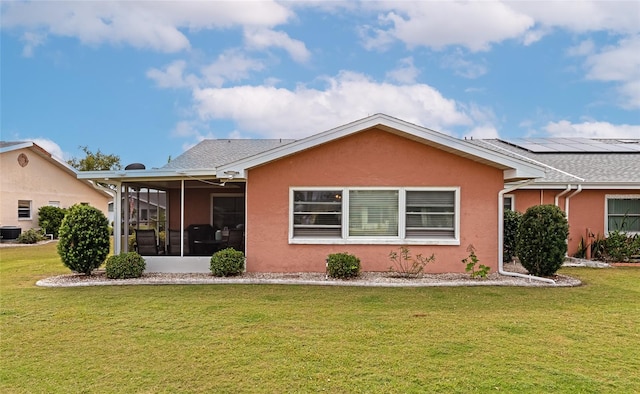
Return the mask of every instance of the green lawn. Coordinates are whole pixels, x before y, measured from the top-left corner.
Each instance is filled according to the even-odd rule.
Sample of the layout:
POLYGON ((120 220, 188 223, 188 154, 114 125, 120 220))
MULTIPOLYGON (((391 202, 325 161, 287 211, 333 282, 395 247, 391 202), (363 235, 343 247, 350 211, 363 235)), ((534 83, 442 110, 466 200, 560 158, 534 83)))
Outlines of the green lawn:
POLYGON ((242 285, 116 286, 81 288, 39 288, 34 285, 39 278, 66 272, 55 251, 55 244, 34 247, 0 249, 1 341, 0 391, 4 393, 249 392, 399 392, 631 393, 640 391, 640 268, 592 269, 564 269, 562 273, 579 277, 586 285, 575 288, 515 288, 493 287, 430 288, 367 288, 242 285))

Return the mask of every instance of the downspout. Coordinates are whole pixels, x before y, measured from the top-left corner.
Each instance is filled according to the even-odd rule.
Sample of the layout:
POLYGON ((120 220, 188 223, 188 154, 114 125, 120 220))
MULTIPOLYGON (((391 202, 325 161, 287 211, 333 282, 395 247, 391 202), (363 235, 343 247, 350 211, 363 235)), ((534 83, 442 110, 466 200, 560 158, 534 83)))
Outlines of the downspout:
POLYGON ((566 189, 555 196, 554 201, 555 206, 559 206, 559 198, 564 195, 570 191, 572 187, 571 184, 568 184, 566 189))
POLYGON ((578 184, 576 191, 575 191, 571 194, 565 198, 565 213, 567 218, 567 222, 569 219, 569 201, 572 197, 576 195, 582 191, 582 185, 580 184, 578 184))
POLYGON ((518 273, 505 271, 503 267, 503 252, 504 220, 504 194, 509 193, 524 186, 529 185, 535 181, 531 179, 529 180, 506 189, 501 190, 498 194, 498 270, 501 275, 525 278, 531 280, 535 280, 553 284, 557 283, 551 279, 518 273))

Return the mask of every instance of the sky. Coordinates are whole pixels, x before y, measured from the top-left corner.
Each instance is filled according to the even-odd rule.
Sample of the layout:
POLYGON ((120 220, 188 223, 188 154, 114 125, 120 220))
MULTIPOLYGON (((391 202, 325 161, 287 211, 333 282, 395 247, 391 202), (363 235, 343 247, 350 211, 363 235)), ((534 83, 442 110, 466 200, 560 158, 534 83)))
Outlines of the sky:
POLYGON ((0 138, 5 141, 32 140, 63 160, 85 157, 80 147, 120 157, 122 165, 138 162, 157 169, 205 138, 302 138, 378 113, 382 113, 457 137, 489 138, 548 137, 640 138, 640 1, 628 1, 121 1, 2 1, 0 5, 0 138))

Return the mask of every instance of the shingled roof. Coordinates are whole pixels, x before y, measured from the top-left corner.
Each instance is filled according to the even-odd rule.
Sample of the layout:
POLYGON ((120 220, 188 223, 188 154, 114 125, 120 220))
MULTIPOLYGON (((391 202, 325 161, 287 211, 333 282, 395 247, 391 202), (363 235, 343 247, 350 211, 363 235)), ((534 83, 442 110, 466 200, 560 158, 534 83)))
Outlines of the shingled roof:
POLYGON ((290 143, 296 141, 291 139, 207 139, 202 141, 192 148, 188 150, 164 166, 163 169, 200 169, 215 168, 221 165, 229 163, 249 157, 290 143))
MULTIPOLYGON (((536 183, 582 183, 605 184, 626 184, 633 183, 640 184, 640 152, 605 152, 535 153, 498 139, 485 139, 468 141, 481 146, 535 162, 545 164, 547 171, 545 178, 536 180, 536 183)), ((626 143, 640 144, 640 139, 636 140, 625 139, 626 143)), ((597 140, 605 143, 609 140, 597 140)))

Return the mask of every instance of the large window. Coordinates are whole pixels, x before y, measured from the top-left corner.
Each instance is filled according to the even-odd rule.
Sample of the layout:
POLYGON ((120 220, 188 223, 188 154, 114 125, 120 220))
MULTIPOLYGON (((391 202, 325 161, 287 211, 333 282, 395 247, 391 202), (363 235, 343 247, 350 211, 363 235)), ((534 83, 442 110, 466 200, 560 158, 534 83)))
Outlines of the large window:
POLYGON ((606 232, 621 231, 633 233, 640 233, 640 195, 606 195, 606 232))
POLYGON ((459 188, 337 188, 327 189, 305 188, 292 188, 291 193, 291 212, 290 243, 331 243, 448 244, 459 244, 459 188))
POLYGON ((27 220, 31 219, 31 201, 29 200, 19 200, 18 203, 18 219, 27 220))

